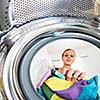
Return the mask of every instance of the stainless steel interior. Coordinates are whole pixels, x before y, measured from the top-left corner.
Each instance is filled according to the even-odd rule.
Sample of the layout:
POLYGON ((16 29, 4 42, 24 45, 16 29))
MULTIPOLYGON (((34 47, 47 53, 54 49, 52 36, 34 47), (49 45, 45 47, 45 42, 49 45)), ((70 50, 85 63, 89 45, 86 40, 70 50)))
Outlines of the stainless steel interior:
MULTIPOLYGON (((8 99, 11 100, 16 100, 14 99, 21 100, 32 100, 37 99, 35 100, 40 100, 42 99, 36 92, 30 80, 29 76, 28 76, 30 72, 29 72, 31 60, 32 58, 38 50, 48 43, 58 39, 66 38, 79 39, 87 41, 93 44, 99 48, 100 48, 100 43, 99 38, 100 40, 99 30, 95 29, 95 28, 90 26, 86 24, 83 24, 79 22, 77 22, 74 24, 68 22, 68 20, 65 21, 66 17, 56 17, 52 18, 49 18, 43 19, 36 21, 31 22, 28 24, 21 27, 17 28, 17 30, 13 30, 14 33, 21 33, 22 28, 23 29, 28 29, 29 27, 32 29, 18 39, 8 53, 5 63, 3 71, 3 78, 4 90, 8 99), (44 23, 40 25, 39 23, 43 21, 44 23), (34 28, 33 26, 37 25, 34 28), (33 28, 31 28, 32 25, 33 28), (22 57, 25 56, 24 58, 22 57)), ((22 32, 23 34, 23 31, 22 32)))
POLYGON ((94 17, 98 17, 100 16, 99 12, 100 6, 100 1, 98 0, 37 0, 6 0, 0 0, 0 30, 3 31, 11 29, 13 26, 14 25, 19 25, 35 19, 46 17, 59 16, 65 16, 83 18, 90 20, 94 18, 94 17))
POLYGON ((32 0, 26 0, 28 1, 22 0, 15 0, 14 3, 14 12, 16 23, 18 24, 27 23, 25 22, 29 21, 33 19, 36 19, 44 17, 57 16, 72 16, 85 18, 89 19, 94 17, 95 15, 94 13, 95 1, 91 0, 38 0, 40 1, 32 0))
POLYGON ((100 40, 99 19, 99 4, 100 6, 99 0, 7 0, 9 1, 5 0, 4 1, 0 0, 1 4, 6 5, 4 6, 0 6, 3 9, 0 9, 1 14, 0 16, 4 16, 0 18, 1 21, 0 26, 3 35, 1 36, 0 43, 0 55, 1 81, 2 85, 1 86, 2 95, 4 99, 13 100, 40 100, 42 99, 37 93, 34 87, 31 82, 29 75, 30 64, 32 60, 32 59, 37 51, 48 43, 49 43, 58 39, 77 39, 86 41, 100 48, 100 40), (6 11, 2 10, 6 8, 6 11))

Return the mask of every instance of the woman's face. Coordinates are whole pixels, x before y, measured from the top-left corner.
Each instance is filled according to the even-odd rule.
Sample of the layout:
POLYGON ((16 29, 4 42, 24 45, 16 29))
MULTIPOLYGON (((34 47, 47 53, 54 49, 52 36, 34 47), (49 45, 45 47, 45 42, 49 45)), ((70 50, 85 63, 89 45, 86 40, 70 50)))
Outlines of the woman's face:
POLYGON ((65 51, 62 57, 62 60, 65 66, 68 65, 66 66, 71 66, 75 59, 75 52, 72 50, 67 50, 69 51, 65 51))

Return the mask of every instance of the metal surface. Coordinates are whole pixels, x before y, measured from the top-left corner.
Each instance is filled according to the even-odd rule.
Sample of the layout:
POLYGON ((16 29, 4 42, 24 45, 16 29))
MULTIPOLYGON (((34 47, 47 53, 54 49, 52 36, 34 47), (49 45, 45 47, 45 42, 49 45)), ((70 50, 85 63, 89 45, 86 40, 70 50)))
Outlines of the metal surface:
POLYGON ((10 0, 0 0, 0 31, 5 31, 9 30, 9 29, 11 26, 9 12, 9 8, 10 0))
POLYGON ((68 38, 75 39, 79 39, 90 42, 91 43, 99 48, 100 48, 100 31, 98 27, 99 27, 99 16, 100 16, 99 12, 100 0, 0 0, 0 29, 3 33, 0 38, 0 69, 1 73, 0 75, 1 81, 3 78, 3 86, 1 91, 3 92, 4 89, 5 96, 4 100, 6 99, 9 100, 41 100, 42 98, 37 94, 36 90, 33 85, 32 87, 31 81, 29 75, 30 63, 35 53, 41 48, 48 43, 58 39, 68 38), (94 20, 95 16, 98 19, 94 20))
POLYGON ((44 20, 38 20, 38 24, 37 22, 34 21, 29 24, 28 24, 25 26, 20 27, 16 30, 13 31, 16 33, 20 30, 21 31, 27 27, 32 26, 32 24, 35 24, 33 28, 33 30, 31 27, 31 31, 28 30, 27 34, 25 34, 17 40, 13 46, 10 50, 7 56, 5 63, 3 74, 3 78, 4 90, 8 99, 11 100, 39 100, 43 99, 39 96, 38 95, 33 87, 29 78, 29 72, 30 66, 28 66, 27 63, 28 64, 30 64, 31 60, 31 58, 38 50, 40 48, 48 42, 58 39, 63 38, 72 38, 81 39, 90 42, 100 48, 100 40, 99 42, 100 37, 99 30, 98 31, 94 28, 92 27, 93 29, 86 24, 81 25, 77 23, 77 24, 72 25, 72 23, 68 23, 68 21, 58 17, 58 18, 51 19, 47 18, 48 19, 47 23, 40 25, 39 23, 44 20), (31 55, 30 54, 26 54, 32 46, 33 49, 34 48, 32 55, 28 57, 31 57, 27 61, 28 56, 26 55, 31 55), (26 59, 21 66, 20 64, 23 56, 24 54, 26 57, 22 59, 26 59), (27 66, 25 66, 23 64, 24 64, 27 66), (46 42, 45 40, 46 38, 46 42), (24 81, 24 85, 23 83, 24 81), (37 23, 37 26, 36 24, 37 23), (36 28, 35 26, 36 25, 36 28), (32 92, 29 92, 30 91, 32 92))
POLYGON ((100 15, 100 11, 99 13, 100 7, 100 0, 4 0, 0 0, 0 18, 0 30, 3 31, 8 31, 10 29, 15 25, 23 25, 21 24, 26 23, 32 20, 35 20, 41 18, 55 16, 67 16, 71 17, 84 18, 90 20, 92 19, 92 21, 94 17, 97 17, 97 19, 100 15))
POLYGON ((28 21, 35 19, 41 18, 43 17, 58 16, 69 16, 90 19, 94 17, 95 15, 94 11, 95 9, 95 0, 26 0, 28 1, 24 0, 15 0, 14 3, 14 12, 16 23, 16 24, 20 24, 25 23, 28 21))

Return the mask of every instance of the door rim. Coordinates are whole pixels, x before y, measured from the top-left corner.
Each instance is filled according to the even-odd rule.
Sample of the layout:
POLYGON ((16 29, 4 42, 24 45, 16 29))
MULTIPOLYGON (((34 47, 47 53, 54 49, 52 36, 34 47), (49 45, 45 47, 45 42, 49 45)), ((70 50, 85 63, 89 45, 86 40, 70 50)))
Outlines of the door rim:
MULTIPOLYGON (((55 20, 56 23, 52 23, 51 20, 48 20, 48 24, 49 22, 50 21, 51 24, 45 25, 44 25, 41 27, 40 27, 33 31, 31 31, 27 34, 24 34, 22 38, 21 36, 18 41, 16 41, 12 48, 10 50, 7 56, 4 67, 3 74, 3 78, 4 90, 6 95, 9 100, 16 100, 14 99, 20 100, 24 100, 26 99, 21 90, 19 84, 17 75, 18 73, 18 67, 21 57, 24 53, 25 52, 25 48, 29 45, 31 45, 31 43, 36 41, 40 37, 45 37, 45 38, 49 36, 53 36, 59 38, 63 37, 63 39, 66 35, 66 38, 74 38, 81 39, 85 40, 85 39, 89 42, 90 42, 95 45, 99 47, 100 49, 100 43, 99 38, 100 40, 99 30, 91 29, 92 26, 86 27, 89 25, 85 24, 82 26, 81 27, 79 23, 78 23, 74 25, 71 23, 69 23, 62 21, 63 19, 58 22, 60 23, 56 22, 60 18, 56 18, 55 20), (56 31, 60 31, 59 30, 63 31, 66 30, 67 34, 65 35, 60 32, 60 33, 56 31), (50 33, 48 34, 50 31, 54 33, 56 32, 56 33, 57 34, 52 34, 50 33)), ((34 98, 37 100, 40 100, 41 98, 37 96, 38 99, 34 98)), ((32 22, 35 23, 35 22, 36 21, 32 22)), ((53 17, 52 19, 54 20, 53 17)), ((28 25, 30 25, 29 23, 28 25)))

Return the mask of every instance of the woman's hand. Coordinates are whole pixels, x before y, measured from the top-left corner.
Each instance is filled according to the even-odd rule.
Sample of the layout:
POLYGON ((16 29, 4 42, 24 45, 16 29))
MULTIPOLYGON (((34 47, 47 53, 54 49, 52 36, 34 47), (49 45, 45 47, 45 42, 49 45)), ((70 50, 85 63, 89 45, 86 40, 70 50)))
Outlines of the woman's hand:
POLYGON ((70 80, 70 81, 74 82, 78 81, 82 79, 86 76, 86 73, 84 72, 80 72, 79 70, 71 69, 72 70, 68 70, 66 76, 66 80, 70 80))

